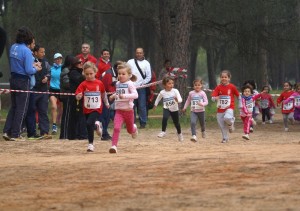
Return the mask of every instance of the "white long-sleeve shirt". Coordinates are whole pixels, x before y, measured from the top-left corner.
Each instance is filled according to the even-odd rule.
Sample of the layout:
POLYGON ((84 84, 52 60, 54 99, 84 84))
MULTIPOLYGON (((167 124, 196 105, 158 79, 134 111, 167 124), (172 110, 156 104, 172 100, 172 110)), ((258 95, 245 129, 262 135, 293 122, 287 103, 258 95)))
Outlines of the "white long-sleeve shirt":
POLYGON ((163 99, 163 108, 168 109, 173 112, 179 110, 178 103, 180 103, 182 102, 182 98, 178 90, 174 88, 173 87, 170 91, 162 90, 160 92, 156 99, 156 100, 154 105, 157 106, 160 100, 163 99), (177 98, 178 102, 175 101, 175 97, 177 98))
POLYGON ((130 66, 132 71, 132 74, 136 76, 137 78, 136 82, 135 83, 136 86, 140 86, 149 83, 151 79, 151 68, 150 63, 146 60, 145 59, 140 61, 141 60, 137 60, 137 62, 143 74, 146 76, 144 80, 140 73, 135 63, 135 59, 131 59, 127 62, 130 66))

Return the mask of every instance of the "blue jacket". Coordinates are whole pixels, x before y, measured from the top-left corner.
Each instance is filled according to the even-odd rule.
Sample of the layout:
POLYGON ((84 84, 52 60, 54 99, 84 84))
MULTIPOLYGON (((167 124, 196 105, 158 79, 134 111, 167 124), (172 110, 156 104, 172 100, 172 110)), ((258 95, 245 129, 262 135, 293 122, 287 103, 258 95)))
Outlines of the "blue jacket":
POLYGON ((33 66, 34 58, 33 60, 32 52, 24 43, 20 44, 18 43, 16 43, 12 45, 10 49, 10 53, 9 57, 10 61, 11 73, 15 73, 28 76, 29 77, 34 74, 36 73, 36 69, 33 66))

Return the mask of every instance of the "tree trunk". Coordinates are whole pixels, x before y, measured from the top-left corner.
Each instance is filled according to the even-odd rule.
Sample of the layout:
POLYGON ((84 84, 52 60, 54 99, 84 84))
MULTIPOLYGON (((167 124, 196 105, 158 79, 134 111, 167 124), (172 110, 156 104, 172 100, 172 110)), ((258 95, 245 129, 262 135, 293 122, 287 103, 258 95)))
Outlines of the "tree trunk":
POLYGON ((210 89, 214 89, 216 86, 217 85, 216 80, 215 64, 214 61, 214 55, 212 47, 212 41, 210 37, 208 37, 209 42, 207 43, 209 44, 207 50, 206 48, 207 56, 207 61, 208 75, 209 87, 210 89))
MULTIPOLYGON (((100 57, 102 49, 102 34, 103 30, 102 23, 102 14, 100 13, 94 12, 93 15, 93 39, 94 43, 93 54, 96 58, 100 57)), ((93 9, 97 10, 101 10, 100 5, 102 5, 95 1, 94 4, 93 9)))

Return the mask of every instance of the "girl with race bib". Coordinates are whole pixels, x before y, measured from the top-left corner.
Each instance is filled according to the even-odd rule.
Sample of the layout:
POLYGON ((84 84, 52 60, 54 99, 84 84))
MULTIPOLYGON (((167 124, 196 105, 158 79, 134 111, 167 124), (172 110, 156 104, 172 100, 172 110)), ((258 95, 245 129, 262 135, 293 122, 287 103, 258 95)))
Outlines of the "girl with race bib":
POLYGON ((231 134, 234 130, 234 123, 235 119, 234 114, 234 106, 235 108, 234 96, 238 97, 239 99, 240 95, 235 85, 231 84, 230 81, 231 77, 231 73, 227 70, 223 70, 220 75, 220 84, 213 90, 212 95, 212 100, 213 102, 217 101, 217 120, 222 133, 222 143, 224 143, 228 142, 228 139, 227 126, 231 134))
POLYGON ((177 131, 178 139, 179 141, 183 141, 183 136, 181 132, 181 127, 179 121, 179 108, 178 103, 182 103, 182 98, 178 90, 174 88, 174 79, 173 79, 169 77, 164 77, 162 81, 163 87, 164 85, 164 90, 161 90, 154 104, 154 106, 153 110, 155 110, 160 100, 163 99, 163 113, 162 126, 162 130, 158 135, 159 138, 165 137, 166 133, 167 123, 170 115, 172 119, 177 131))
POLYGON ((294 116, 293 118, 294 112, 294 105, 293 101, 284 102, 294 93, 292 89, 292 84, 289 82, 284 82, 283 86, 283 90, 284 90, 277 99, 277 106, 278 106, 282 103, 281 109, 282 111, 283 118, 285 130, 287 132, 289 131, 288 124, 288 119, 293 125, 294 121, 294 116))
POLYGON ((275 109, 275 105, 273 100, 271 94, 269 94, 269 86, 265 85, 267 86, 263 86, 262 91, 256 98, 256 99, 260 99, 260 105, 262 116, 262 124, 265 124, 266 120, 266 117, 270 124, 274 123, 271 117, 271 113, 270 111, 271 109, 275 109))
POLYGON ((135 86, 133 82, 137 80, 136 76, 132 74, 132 71, 130 67, 127 63, 123 62, 117 66, 118 78, 119 81, 116 84, 116 93, 115 93, 109 97, 110 101, 115 100, 115 106, 114 129, 112 139, 112 146, 109 150, 109 153, 117 153, 117 148, 119 137, 120 131, 124 121, 126 125, 127 132, 132 135, 132 138, 136 138, 138 133, 137 127, 134 123, 134 112, 133 108, 134 104, 134 99, 138 99, 138 93, 135 86))
POLYGON ((294 104, 294 120, 300 121, 300 83, 297 83, 295 86, 295 91, 289 98, 284 101, 284 103, 288 103, 292 101, 294 104))
POLYGON ((99 80, 95 78, 95 76, 98 70, 94 63, 90 62, 86 62, 83 66, 83 73, 86 80, 81 83, 77 88, 75 93, 77 101, 83 98, 83 113, 85 113, 88 136, 88 140, 89 142, 87 152, 94 152, 94 147, 93 143, 94 139, 94 133, 95 123, 99 117, 102 112, 103 105, 102 104, 102 100, 109 109, 109 104, 106 95, 105 89, 103 83, 99 80))
POLYGON ((185 112, 189 104, 191 107, 191 132, 192 134, 191 141, 197 142, 196 129, 196 125, 198 120, 199 120, 201 128, 202 135, 202 139, 206 137, 205 128, 205 106, 209 105, 208 104, 208 101, 206 93, 202 90, 203 85, 203 81, 199 79, 197 79, 193 81, 194 90, 189 92, 189 94, 182 111, 185 112))

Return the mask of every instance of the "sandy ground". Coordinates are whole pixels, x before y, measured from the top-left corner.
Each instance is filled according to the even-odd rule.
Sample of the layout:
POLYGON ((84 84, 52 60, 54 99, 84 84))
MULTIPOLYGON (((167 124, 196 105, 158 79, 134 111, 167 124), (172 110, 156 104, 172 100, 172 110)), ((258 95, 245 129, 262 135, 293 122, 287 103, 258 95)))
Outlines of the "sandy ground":
POLYGON ((216 125, 207 127, 207 139, 199 139, 198 143, 189 142, 190 134, 188 127, 184 129, 184 142, 178 142, 174 129, 170 123, 167 130, 168 134, 164 139, 155 138, 159 130, 149 129, 140 130, 138 138, 133 140, 123 129, 118 149, 118 154, 109 154, 108 150, 111 143, 97 140, 95 144, 96 149, 94 153, 86 153, 87 141, 47 140, 37 141, 15 142, 0 141, 0 210, 123 210, 128 211, 151 210, 300 210, 300 125, 292 125, 289 132, 283 132, 283 125, 279 123, 257 126, 249 141, 242 140, 242 125, 238 122, 236 131, 230 135, 230 142, 222 145, 220 131, 216 125))

